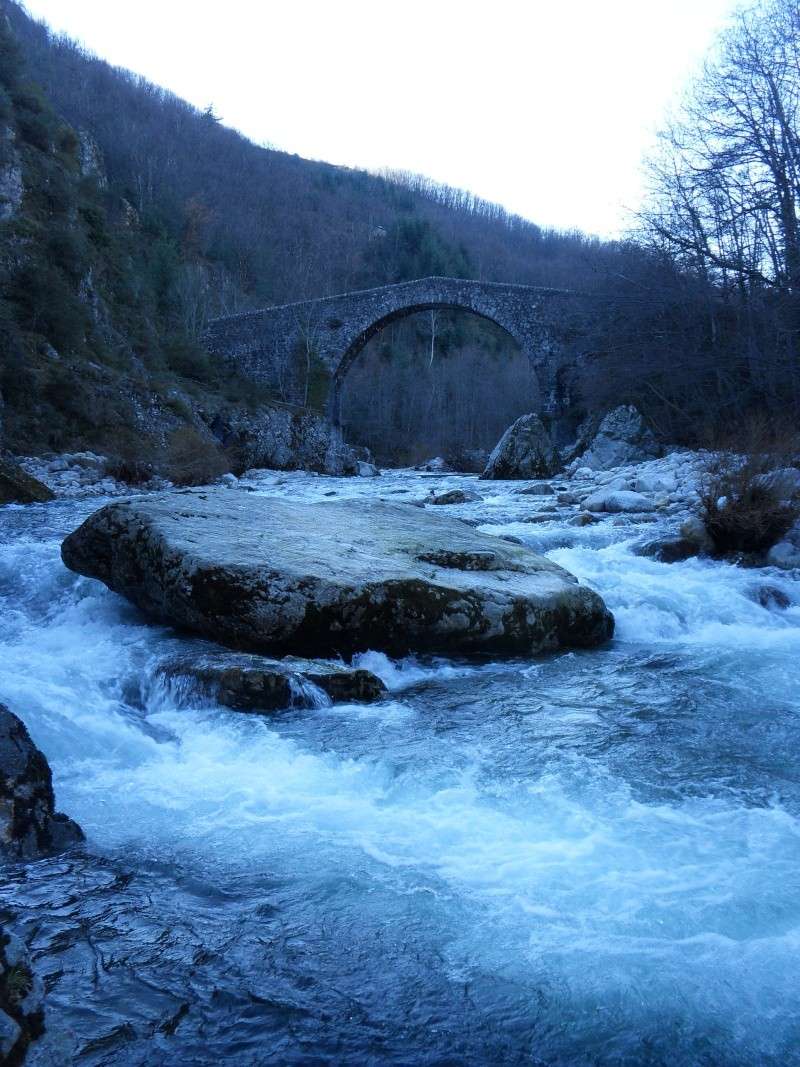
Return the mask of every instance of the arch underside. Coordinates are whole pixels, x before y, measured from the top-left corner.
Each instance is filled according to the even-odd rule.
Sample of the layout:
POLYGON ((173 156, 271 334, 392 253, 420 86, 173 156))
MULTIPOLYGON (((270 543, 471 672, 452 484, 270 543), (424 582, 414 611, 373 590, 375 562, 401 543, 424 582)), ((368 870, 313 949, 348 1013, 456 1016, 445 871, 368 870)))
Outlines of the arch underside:
POLYGON ((397 309, 381 316, 360 332, 350 341, 342 355, 332 375, 334 387, 340 388, 343 380, 353 363, 370 340, 388 326, 395 322, 412 315, 427 311, 458 311, 474 315, 492 323, 507 333, 523 352, 530 357, 530 353, 525 353, 525 347, 521 339, 504 323, 497 317, 462 303, 436 301, 415 304, 397 309))
POLYGON ((398 308, 382 315, 355 336, 348 344, 332 374, 328 408, 328 415, 335 427, 341 426, 341 405, 342 385, 350 368, 371 339, 392 323, 425 311, 457 311, 467 313, 491 322, 505 332, 528 358, 535 375, 536 371, 533 360, 533 354, 527 350, 523 340, 497 316, 479 310, 465 303, 438 300, 429 302, 420 302, 398 308))

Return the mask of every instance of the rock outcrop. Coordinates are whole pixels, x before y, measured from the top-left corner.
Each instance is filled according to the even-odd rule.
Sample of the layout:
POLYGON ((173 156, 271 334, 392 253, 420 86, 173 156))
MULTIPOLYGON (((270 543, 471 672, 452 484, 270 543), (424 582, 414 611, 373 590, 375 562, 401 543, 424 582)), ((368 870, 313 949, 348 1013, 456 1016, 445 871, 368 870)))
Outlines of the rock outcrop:
POLYGON ((572 465, 578 468, 588 468, 592 470, 605 470, 624 465, 642 462, 660 455, 659 445, 636 407, 631 404, 614 409, 603 418, 590 445, 579 457, 573 460, 572 465))
POLYGON ((31 503, 44 502, 54 499, 54 493, 40 481, 29 474, 18 465, 0 457, 0 504, 13 503, 31 503))
POLYGON ((560 462, 557 451, 549 433, 537 414, 528 414, 520 417, 507 429, 490 455, 487 465, 481 475, 481 479, 533 479, 550 477, 560 469, 560 462))
POLYGON ((0 120, 0 222, 5 222, 14 218, 22 206, 25 189, 24 184, 22 162, 16 143, 16 136, 13 124, 0 120))
POLYGON ((681 562, 698 555, 699 551, 698 543, 693 538, 673 537, 657 538, 647 541, 640 545, 634 547, 634 551, 638 555, 650 558, 665 563, 681 562))
POLYGON ((44 755, 33 743, 23 722, 4 706, 0 704, 0 858, 26 860, 45 853, 59 851, 83 840, 83 834, 79 826, 64 814, 56 813, 51 771, 44 755))
POLYGON ((289 657, 283 660, 274 660, 232 653, 222 653, 194 659, 181 659, 165 664, 160 673, 170 679, 184 679, 208 692, 220 703, 233 709, 247 711, 270 711, 290 708, 305 708, 317 706, 319 691, 333 703, 372 703, 385 697, 388 689, 372 671, 335 664, 289 657))
POLYGON ((259 652, 330 656, 373 648, 398 655, 411 651, 454 653, 531 654, 564 646, 593 646, 609 638, 614 621, 600 597, 559 566, 525 548, 477 532, 455 518, 401 504, 350 502, 301 504, 219 488, 155 495, 106 505, 63 542, 62 558, 70 569, 101 580, 154 617, 194 631, 235 648, 259 652))
POLYGON ((0 922, 0 1063, 12 1066, 23 1063, 30 1043, 42 1034, 44 1029, 43 984, 32 968, 29 953, 20 938, 4 929, 0 922))
POLYGON ((223 446, 234 453, 239 469, 266 468, 286 470, 303 469, 331 475, 353 475, 361 473, 356 453, 344 443, 340 433, 322 416, 307 410, 294 410, 273 406, 264 406, 256 413, 241 411, 227 413, 225 418, 217 415, 208 426, 223 446))

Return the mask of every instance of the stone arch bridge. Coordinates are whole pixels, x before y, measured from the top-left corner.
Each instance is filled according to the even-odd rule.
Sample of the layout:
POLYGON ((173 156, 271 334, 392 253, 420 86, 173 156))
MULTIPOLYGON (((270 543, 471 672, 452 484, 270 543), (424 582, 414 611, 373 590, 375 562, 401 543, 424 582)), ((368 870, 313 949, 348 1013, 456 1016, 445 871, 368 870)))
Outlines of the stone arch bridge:
POLYGON ((564 406, 559 394, 559 369, 564 366, 577 294, 561 290, 439 277, 428 278, 259 310, 212 320, 207 327, 205 339, 209 352, 229 362, 242 375, 273 388, 291 400, 300 400, 298 382, 305 380, 297 370, 318 360, 329 377, 328 413, 334 425, 340 425, 341 385, 352 363, 370 339, 391 322, 417 312, 436 309, 463 310, 492 321, 509 333, 530 361, 549 411, 564 406))

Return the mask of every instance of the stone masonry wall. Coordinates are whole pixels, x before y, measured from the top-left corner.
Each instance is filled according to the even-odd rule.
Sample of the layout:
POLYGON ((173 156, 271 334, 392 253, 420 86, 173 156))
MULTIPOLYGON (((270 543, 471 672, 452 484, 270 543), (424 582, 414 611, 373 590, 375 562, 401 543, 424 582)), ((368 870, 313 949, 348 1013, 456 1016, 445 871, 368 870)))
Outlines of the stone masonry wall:
POLYGON ((560 323, 567 305, 574 304, 575 294, 559 290, 446 278, 428 278, 256 311, 211 321, 206 334, 206 345, 212 353, 235 364, 239 372, 290 396, 294 370, 308 350, 321 360, 331 377, 330 416, 338 423, 338 388, 354 359, 372 336, 395 319, 429 309, 462 309, 494 321, 512 336, 529 359, 545 396, 553 396, 558 368, 563 359, 560 323))

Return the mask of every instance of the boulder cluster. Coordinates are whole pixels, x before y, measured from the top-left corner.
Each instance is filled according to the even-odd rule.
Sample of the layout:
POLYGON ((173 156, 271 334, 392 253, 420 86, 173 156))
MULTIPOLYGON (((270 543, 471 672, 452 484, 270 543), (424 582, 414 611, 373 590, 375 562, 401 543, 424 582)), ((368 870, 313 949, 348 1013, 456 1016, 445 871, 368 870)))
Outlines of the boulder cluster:
POLYGON ((536 479, 552 477, 565 469, 569 472, 579 467, 592 470, 604 470, 646 461, 661 455, 661 449, 642 416, 633 405, 625 405, 610 411, 602 420, 590 419, 580 428, 576 442, 565 450, 559 450, 550 431, 541 417, 535 414, 522 415, 508 428, 492 452, 481 477, 485 479, 536 479))

